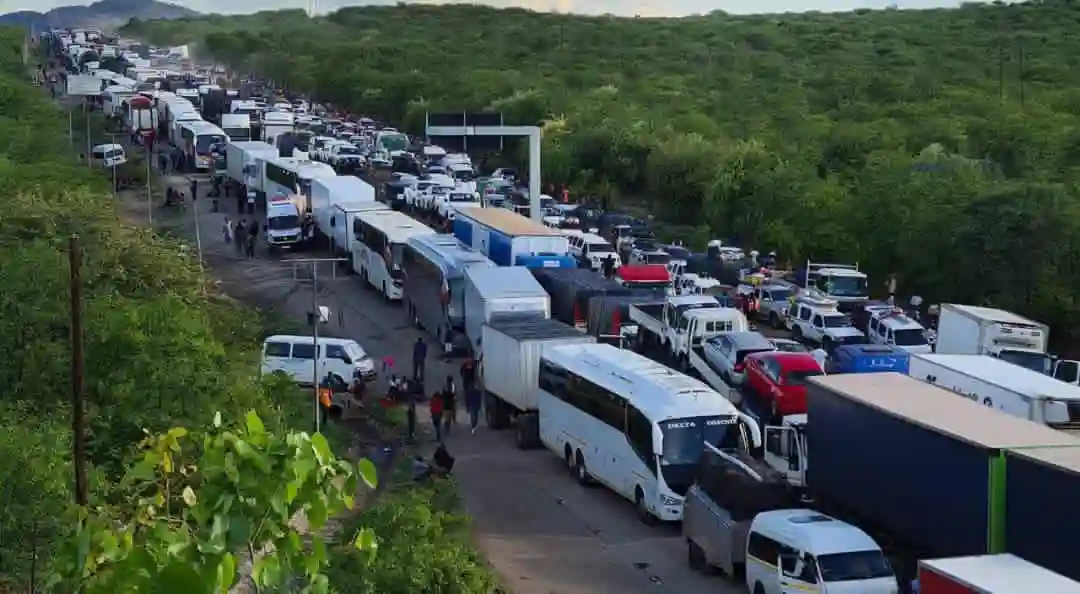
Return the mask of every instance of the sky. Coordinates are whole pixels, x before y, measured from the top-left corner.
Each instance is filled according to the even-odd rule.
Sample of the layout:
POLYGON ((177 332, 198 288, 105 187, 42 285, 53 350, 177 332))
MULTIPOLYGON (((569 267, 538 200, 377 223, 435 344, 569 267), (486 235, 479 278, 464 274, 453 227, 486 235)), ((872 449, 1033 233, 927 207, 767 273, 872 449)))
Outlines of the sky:
MULTIPOLYGON (((535 10, 569 12, 584 14, 614 14, 622 16, 683 16, 719 10, 734 14, 745 14, 820 11, 843 11, 864 8, 885 8, 893 4, 902 9, 916 9, 960 5, 959 0, 553 0, 481 0, 480 3, 498 7, 521 7, 535 10)), ((308 0, 230 0, 227 11, 231 14, 290 8, 307 8, 308 0)), ((90 4, 93 0, 0 0, 0 14, 21 10, 34 10, 42 12, 61 6, 90 4)), ((318 12, 328 12, 343 6, 365 4, 394 4, 396 0, 351 1, 347 0, 317 0, 318 12)), ((222 12, 221 3, 215 0, 172 0, 172 2, 201 12, 222 12)), ((430 4, 461 2, 466 0, 420 0, 430 4)))

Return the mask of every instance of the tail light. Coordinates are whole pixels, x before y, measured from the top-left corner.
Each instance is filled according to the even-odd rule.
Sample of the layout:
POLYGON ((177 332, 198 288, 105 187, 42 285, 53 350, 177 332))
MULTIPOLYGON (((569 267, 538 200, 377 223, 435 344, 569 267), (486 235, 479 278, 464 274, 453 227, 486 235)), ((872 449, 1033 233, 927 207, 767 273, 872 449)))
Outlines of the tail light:
POLYGON ((734 371, 737 373, 743 373, 745 369, 745 363, 737 363, 734 367, 734 371))
POLYGON ((580 303, 575 303, 573 311, 573 318, 576 326, 577 325, 584 321, 581 310, 580 303))
POLYGON ((612 319, 612 334, 619 335, 621 331, 621 310, 617 308, 614 313, 612 319))

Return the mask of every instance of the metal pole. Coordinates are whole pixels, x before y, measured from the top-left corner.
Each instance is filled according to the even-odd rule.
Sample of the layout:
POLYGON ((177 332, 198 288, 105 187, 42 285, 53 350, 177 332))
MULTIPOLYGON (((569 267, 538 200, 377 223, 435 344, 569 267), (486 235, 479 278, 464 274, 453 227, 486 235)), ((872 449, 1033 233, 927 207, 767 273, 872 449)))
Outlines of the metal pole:
POLYGON ((147 135, 143 137, 149 142, 146 152, 147 154, 146 185, 148 216, 148 225, 152 227, 153 223, 153 217, 152 213, 153 209, 152 188, 152 163, 154 159, 154 144, 147 135))
POLYGON ((86 117, 86 137, 87 149, 85 158, 88 168, 90 168, 92 159, 91 160, 92 147, 90 118, 90 114, 88 101, 85 97, 83 105, 84 109, 84 114, 86 117))
POLYGON ((200 268, 203 268, 203 255, 199 220, 198 209, 198 201, 193 194, 192 198, 193 212, 195 231, 196 245, 200 268))
POLYGON ((313 359, 313 374, 315 389, 314 393, 315 399, 314 405, 315 419, 315 430, 317 434, 321 430, 320 391, 319 365, 318 328, 320 317, 317 304, 318 270, 319 261, 314 261, 312 265, 312 332, 314 352, 313 359))
POLYGON ((75 498, 77 505, 84 506, 88 505, 88 491, 86 470, 84 391, 84 362, 82 332, 81 249, 78 236, 74 234, 70 240, 69 264, 70 270, 70 293, 71 343, 72 350, 71 361, 71 381, 73 412, 73 438, 75 481, 75 498))
MULTIPOLYGON (((118 200, 117 177, 117 167, 118 167, 115 163, 112 168, 112 178, 113 194, 114 200, 118 200)), ((112 144, 116 144, 116 135, 110 135, 110 140, 112 144)))
POLYGON ((73 108, 71 108, 69 103, 68 115, 69 133, 69 146, 71 151, 74 151, 73 123, 73 108))

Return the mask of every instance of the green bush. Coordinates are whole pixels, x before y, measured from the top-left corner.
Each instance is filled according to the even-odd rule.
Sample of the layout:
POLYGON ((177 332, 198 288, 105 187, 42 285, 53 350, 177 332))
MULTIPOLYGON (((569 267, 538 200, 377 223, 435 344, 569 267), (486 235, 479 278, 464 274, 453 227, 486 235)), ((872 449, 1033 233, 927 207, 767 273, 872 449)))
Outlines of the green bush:
POLYGON ((333 588, 341 594, 489 594, 496 591, 496 580, 470 544, 469 521, 461 514, 452 481, 440 479, 424 484, 412 484, 407 463, 402 463, 392 477, 381 479, 393 484, 339 531, 342 538, 331 550, 328 574, 333 588), (348 537, 361 527, 370 530, 377 537, 378 549, 374 557, 354 549, 348 537))

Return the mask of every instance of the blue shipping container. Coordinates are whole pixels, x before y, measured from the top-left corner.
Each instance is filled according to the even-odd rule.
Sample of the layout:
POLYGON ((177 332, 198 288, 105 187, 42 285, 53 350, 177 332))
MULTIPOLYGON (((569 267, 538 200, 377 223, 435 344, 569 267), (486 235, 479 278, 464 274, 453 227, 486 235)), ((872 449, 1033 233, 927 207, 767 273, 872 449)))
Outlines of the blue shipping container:
POLYGON ((859 373, 892 372, 907 374, 909 369, 910 355, 907 351, 891 345, 841 345, 835 349, 829 360, 830 373, 859 373))
POLYGON ((1080 439, 1075 445, 1063 447, 1019 449, 1006 453, 1005 510, 1005 535, 1006 551, 1075 580, 1080 580, 1080 565, 1076 557, 1076 538, 1080 531, 1080 517, 1073 512, 1080 499, 1080 439))

